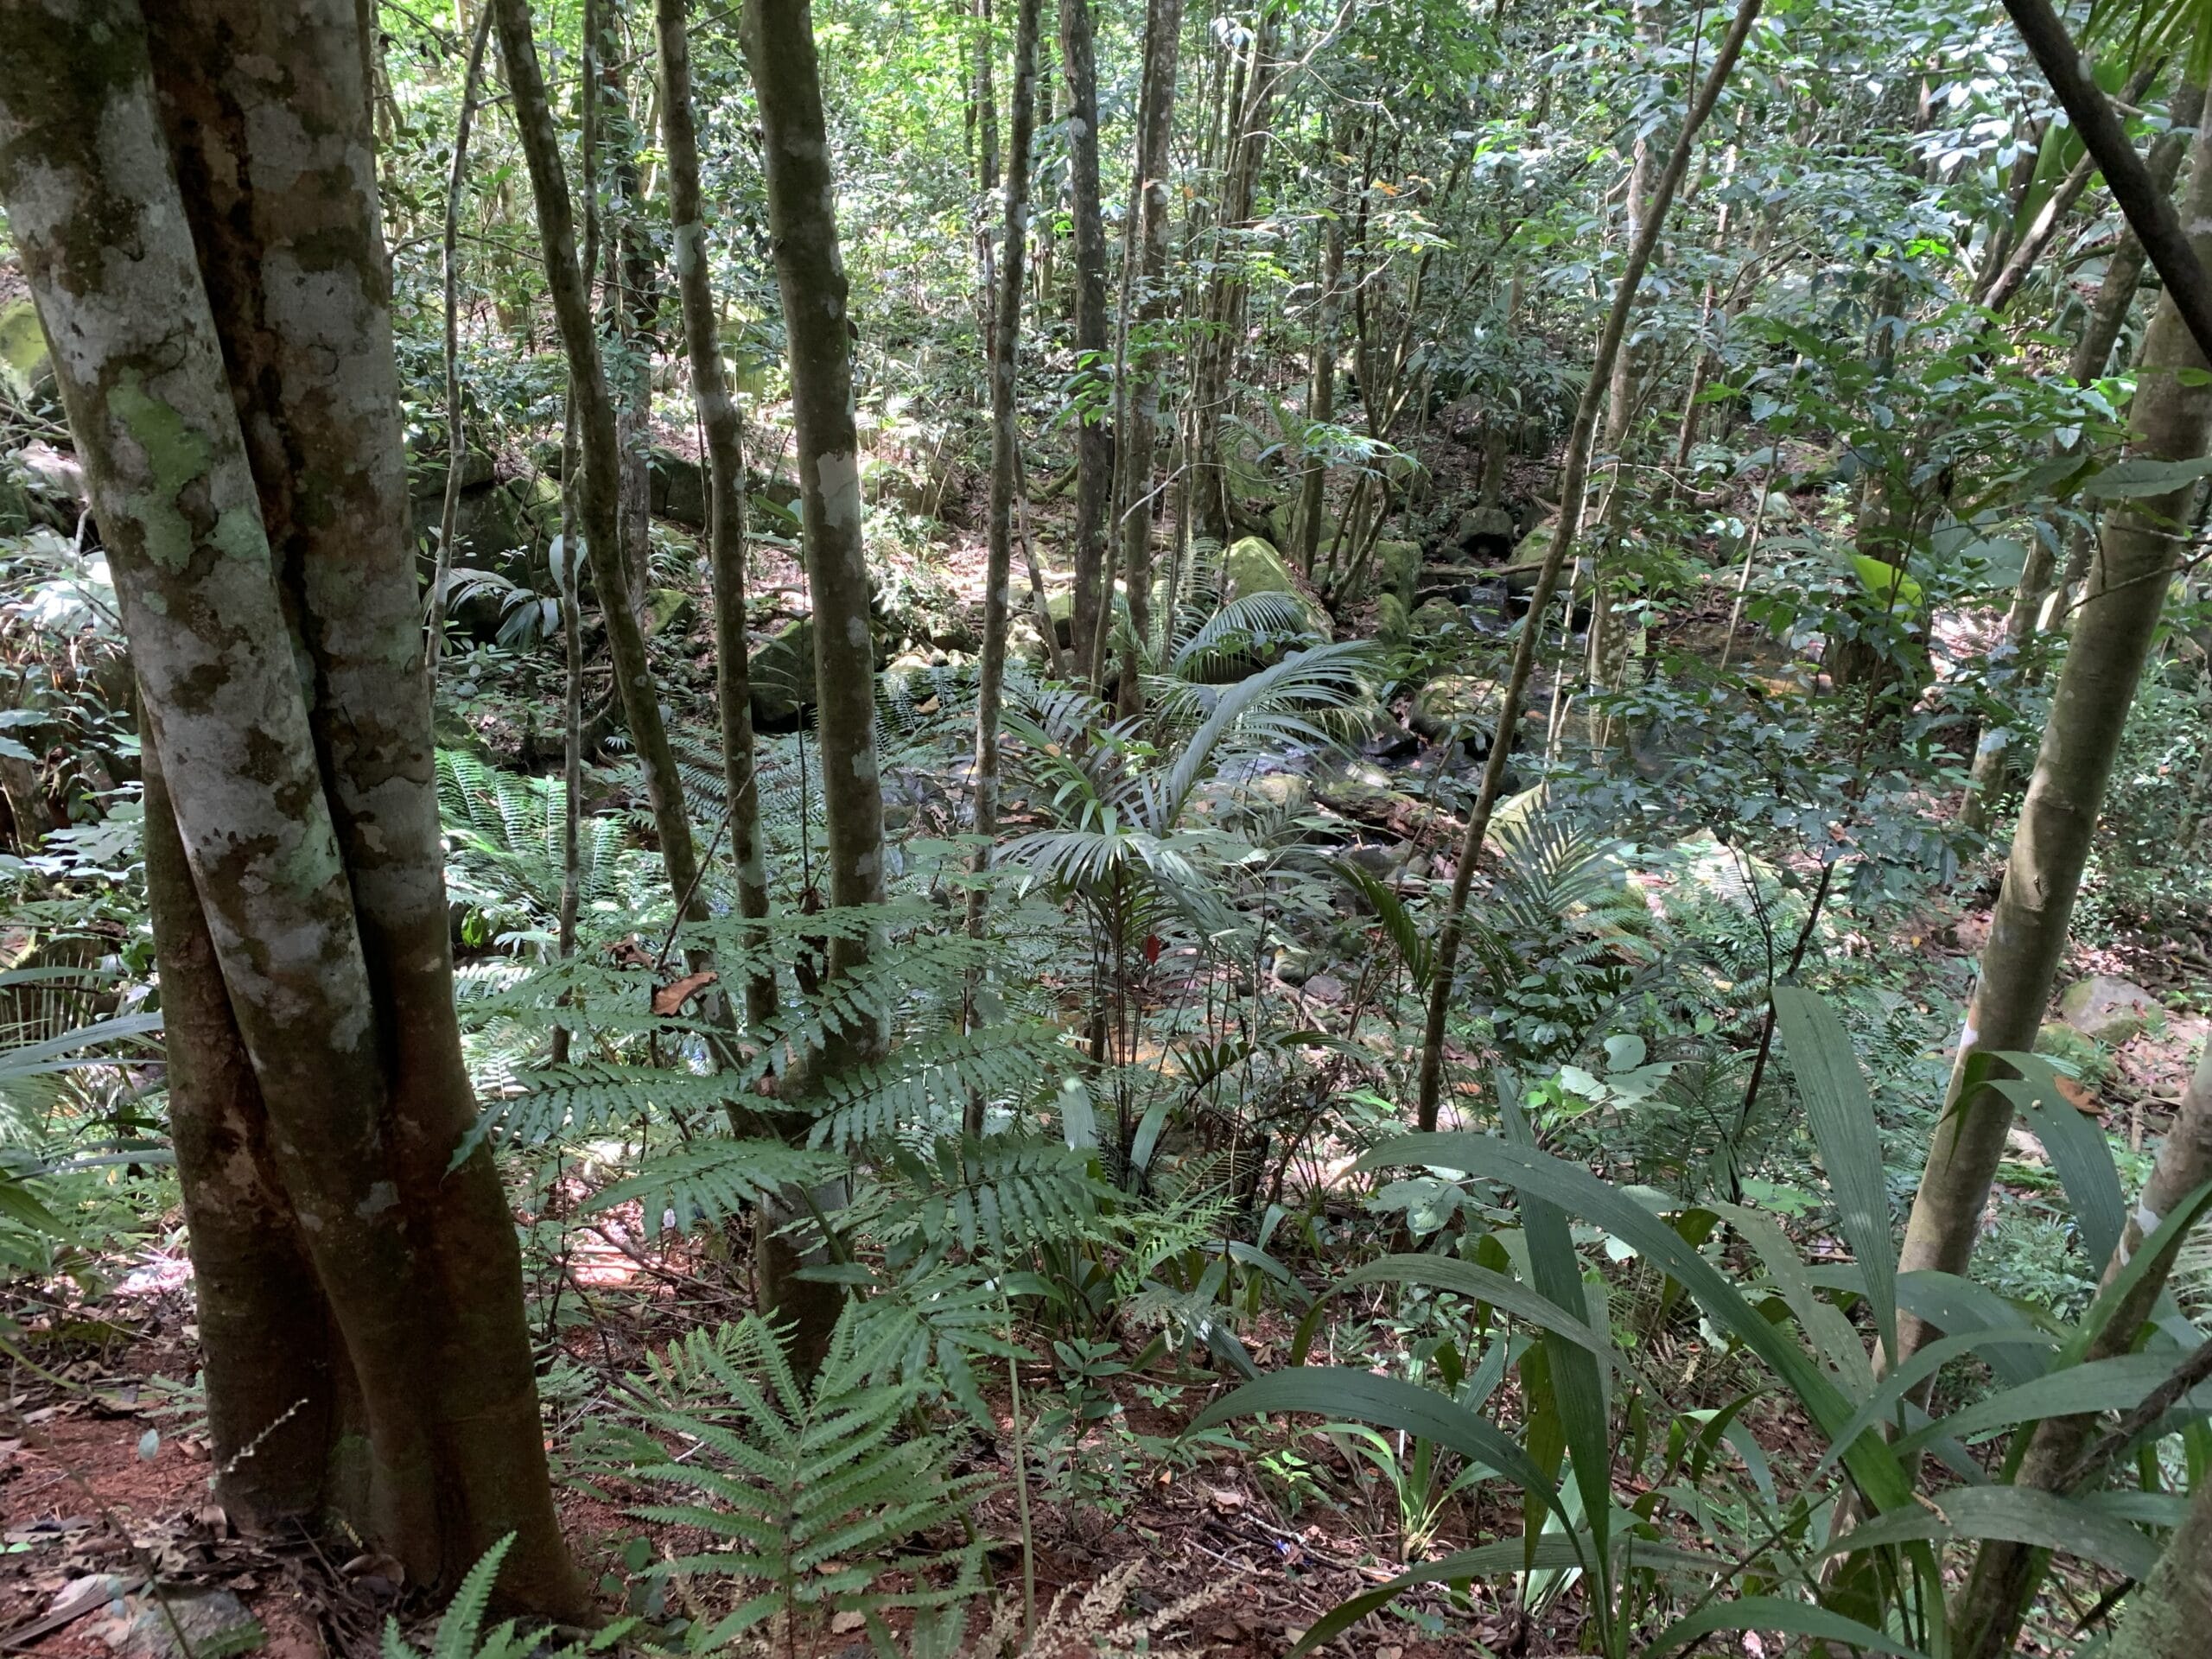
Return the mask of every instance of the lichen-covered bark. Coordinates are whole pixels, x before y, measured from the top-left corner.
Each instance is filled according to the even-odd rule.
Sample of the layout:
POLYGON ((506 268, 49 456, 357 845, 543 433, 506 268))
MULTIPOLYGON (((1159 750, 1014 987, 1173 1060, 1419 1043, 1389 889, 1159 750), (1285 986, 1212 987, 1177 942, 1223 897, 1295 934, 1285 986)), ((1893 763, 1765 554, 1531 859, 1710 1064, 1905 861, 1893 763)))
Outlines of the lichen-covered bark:
MULTIPOLYGON (((661 76, 661 117, 675 261, 694 395, 704 433, 709 475, 709 546, 714 588, 719 707, 725 776, 730 805, 728 830, 741 915, 757 921, 769 914, 767 874, 761 842, 746 626, 747 555, 741 421, 723 369, 707 250, 690 75, 685 0, 657 0, 656 13, 661 76)), ((748 1027, 757 1031, 772 1020, 778 1007, 774 970, 763 942, 744 990, 748 1027)))
MULTIPOLYGON (((1010 619, 1012 547, 1016 491, 1021 471, 1016 384, 1029 217, 1029 163, 1035 117, 1036 60, 1041 0, 1018 0, 997 309, 989 340, 993 466, 988 517, 983 631, 980 656, 974 785, 974 833, 980 838, 974 865, 979 874, 988 870, 996 825, 1000 775, 1001 716, 1010 619)), ((979 881, 968 896, 967 923, 969 931, 981 934, 988 891, 979 881)), ((980 1134, 980 1103, 970 1103, 969 1128, 980 1134)))
POLYGON ((579 266, 574 214, 549 96, 535 46, 529 0, 488 0, 493 4, 518 133, 531 179, 548 287, 570 372, 571 396, 577 408, 583 467, 582 505, 587 559, 603 613, 621 708, 645 774, 660 848, 673 892, 692 920, 707 918, 684 796, 660 708, 621 550, 620 486, 621 455, 615 410, 591 312, 586 275, 579 266))
POLYGON ((188 1225, 218 1500, 245 1531, 263 1532, 318 1518, 339 1495, 328 1491, 339 1399, 332 1374, 346 1362, 269 1144, 268 1115, 228 1001, 160 770, 157 748, 143 746, 146 878, 159 973, 169 1122, 188 1225))
MULTIPOLYGON (((1075 260, 1074 325, 1076 350, 1088 362, 1084 372, 1096 385, 1107 380, 1107 251, 1100 192, 1096 55, 1090 0, 1058 0, 1062 68, 1069 95, 1066 123, 1075 260)), ((1108 588, 1104 569, 1105 521, 1112 485, 1114 438, 1101 409, 1078 427, 1071 629, 1074 663, 1085 667, 1093 660, 1092 639, 1108 588)))
MULTIPOLYGON (((770 226, 785 326, 806 568, 814 616, 819 746, 832 904, 841 908, 879 904, 884 894, 882 798, 875 743, 871 601, 851 393, 851 324, 835 213, 836 196, 808 0, 747 0, 743 36, 760 111, 770 226)), ((765 1205, 756 1240, 756 1285, 762 1300, 798 1321, 803 1354, 823 1344, 841 1298, 837 1288, 791 1277, 797 1261, 775 1225, 794 1205, 765 1205)), ((818 1055, 793 1055, 787 1095, 881 1055, 885 1039, 880 1023, 867 1018, 829 1034, 818 1055)), ((865 937, 842 931, 828 945, 829 979, 864 965, 870 948, 865 937)))
POLYGON ((493 1539, 519 1533, 510 1595, 564 1611, 580 1603, 550 1508, 511 1222, 487 1161, 445 1179, 445 1165, 473 1110, 452 1014, 442 871, 401 465, 393 364, 356 8, 340 0, 296 9, 167 5, 157 17, 158 79, 138 11, 121 0, 0 8, 0 187, 50 334, 73 432, 85 458, 143 696, 146 726, 237 1032, 268 1113, 270 1154, 351 1362, 336 1392, 358 1394, 368 1433, 369 1512, 354 1518, 427 1583, 451 1583, 493 1539))
MULTIPOLYGON (((2108 517, 2018 824, 1946 1099, 1902 1245, 1899 1269, 1965 1273, 2013 1112, 2008 1096, 1986 1083, 1989 1053, 2030 1051, 2044 1015, 2107 785, 2167 593, 2179 543, 2173 527, 2186 523, 2194 486, 2133 503, 2108 517)), ((2162 300, 2145 340, 2131 416, 2131 454, 2154 460, 2190 461, 2203 454, 2212 423, 2212 389, 2200 384, 2205 361, 2171 300, 2162 300)), ((2200 133, 2183 217, 2200 258, 2212 259, 2212 149, 2200 133)), ((1901 1327, 1902 1360, 1926 1340, 1926 1326, 1909 1318, 1901 1327)))

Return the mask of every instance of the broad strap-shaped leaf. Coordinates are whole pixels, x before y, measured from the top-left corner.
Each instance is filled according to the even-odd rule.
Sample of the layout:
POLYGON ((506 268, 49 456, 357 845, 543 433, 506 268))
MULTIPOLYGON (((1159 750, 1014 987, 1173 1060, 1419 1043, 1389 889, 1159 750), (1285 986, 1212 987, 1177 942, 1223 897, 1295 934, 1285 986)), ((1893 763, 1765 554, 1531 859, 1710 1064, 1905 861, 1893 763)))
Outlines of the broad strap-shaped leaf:
POLYGON ((1793 985, 1777 985, 1772 994, 1778 1028, 1826 1168, 1843 1234, 1862 1270, 1878 1332, 1891 1360, 1899 1352, 1895 1282, 1897 1260, 1880 1141, 1870 1096, 1847 1032, 1831 1007, 1815 994, 1793 985))
POLYGON ((1350 1368, 1299 1367, 1260 1377, 1208 1407, 1191 1424, 1185 1433, 1194 1433, 1236 1417, 1278 1413, 1303 1413, 1373 1423, 1433 1441, 1471 1461, 1485 1465, 1535 1497, 1567 1524, 1559 1491, 1516 1442, 1488 1421, 1434 1391, 1399 1378, 1350 1368))
POLYGON ((1662 1659, 1708 1635, 1744 1631, 1777 1631, 1852 1649, 1897 1656, 1897 1659, 1923 1659, 1921 1651, 1862 1623, 1815 1604, 1769 1596, 1717 1599, 1668 1627, 1643 1650, 1644 1659, 1662 1659))
POLYGON ((1932 1508, 1915 1503, 1875 1516, 1826 1545, 1819 1554, 1825 1555, 1916 1540, 1946 1542, 1967 1540, 1996 1539, 2042 1548, 2086 1560, 2138 1581, 2148 1576, 2158 1556, 2158 1545, 2132 1523, 2094 1505, 2037 1488, 2005 1485, 1953 1488, 1938 1495, 1932 1508))

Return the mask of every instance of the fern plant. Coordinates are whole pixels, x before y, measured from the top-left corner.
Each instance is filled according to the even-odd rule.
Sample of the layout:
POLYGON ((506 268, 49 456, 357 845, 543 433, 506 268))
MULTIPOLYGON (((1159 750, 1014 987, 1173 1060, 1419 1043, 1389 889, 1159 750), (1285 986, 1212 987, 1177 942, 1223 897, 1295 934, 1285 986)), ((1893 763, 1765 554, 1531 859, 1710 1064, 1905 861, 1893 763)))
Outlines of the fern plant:
POLYGON ((759 1316, 688 1336, 632 1383, 628 1401, 639 1427, 606 1430, 593 1455, 601 1467, 669 1494, 668 1501, 639 1506, 642 1517, 698 1529, 709 1544, 666 1565, 667 1574, 728 1573, 748 1592, 693 1643, 709 1651, 768 1625, 785 1653, 803 1651, 804 1638, 839 1612, 859 1612, 880 1644, 890 1639, 881 1615, 893 1607, 913 1611, 921 1624, 948 1630, 979 1586, 982 1541, 912 1548, 925 1535, 965 1529, 969 1507, 988 1477, 947 1473, 949 1449, 938 1436, 907 1432, 915 1385, 890 1376, 899 1336, 849 1306, 817 1373, 800 1376, 777 1328, 759 1316), (897 1591, 881 1586, 894 1554, 912 1587, 897 1591))

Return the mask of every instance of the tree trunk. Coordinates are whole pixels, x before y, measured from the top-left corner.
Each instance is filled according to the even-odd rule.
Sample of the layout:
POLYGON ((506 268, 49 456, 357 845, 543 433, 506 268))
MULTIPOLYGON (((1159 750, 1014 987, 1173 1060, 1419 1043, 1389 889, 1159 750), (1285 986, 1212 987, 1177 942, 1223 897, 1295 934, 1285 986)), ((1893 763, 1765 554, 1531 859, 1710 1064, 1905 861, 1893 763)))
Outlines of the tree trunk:
POLYGON ((1108 387, 1107 253, 1100 195, 1096 56, 1090 0, 1059 0, 1059 28, 1064 72, 1069 96, 1067 124, 1074 250, 1074 324, 1080 377, 1071 395, 1091 399, 1095 404, 1077 429, 1071 642, 1076 664, 1090 664, 1107 584, 1104 573, 1106 518, 1113 484, 1115 434, 1109 424, 1103 391, 1108 387))
MULTIPOLYGON (((2159 1151, 2138 1206, 2127 1218, 2118 1249, 2103 1274, 2104 1283, 2111 1283, 2175 1207, 2212 1176, 2212 1041, 2207 1042, 2159 1151)), ((2047 1553, 2007 1541, 1989 1540, 1980 1546, 1970 1578, 1959 1593, 1951 1620, 1959 1659, 1999 1659, 2011 1652, 2034 1588, 2043 1575, 2047 1553)), ((2049 1418, 2035 1424, 2013 1484, 2043 1491, 2061 1491, 2096 1424, 2094 1416, 2049 1418)), ((2147 1275, 2125 1303, 2114 1310, 2101 1335, 2082 1357, 2087 1363, 2129 1353, 2166 1283, 2166 1273, 2147 1275)))
POLYGON ((2107 1653, 2108 1659, 2194 1659, 2203 1653, 2207 1630, 2212 1629, 2212 1479, 2200 1478, 2186 1516, 2173 1534, 2152 1574, 2126 1601, 2107 1653))
MULTIPOLYGON (((500 1535, 518 1534, 501 1589, 515 1603, 574 1615, 586 1599, 561 1541, 547 1478, 513 1223, 486 1148, 447 1171, 475 1111, 454 1021, 429 727, 359 12, 345 0, 283 9, 177 0, 147 25, 127 0, 88 0, 63 14, 0 8, 0 191, 49 336, 71 342, 54 363, 96 505, 143 693, 146 735, 178 840, 162 850, 163 954, 187 976, 198 949, 174 851, 190 876, 237 1043, 226 1042, 213 1001, 194 1002, 179 1046, 187 1073, 225 1100, 193 1162, 232 1131, 253 1134, 240 1046, 267 1117, 269 1160, 351 1363, 304 1418, 337 1426, 357 1396, 362 1433, 289 1438, 302 1461, 281 1478, 288 1503, 314 1491, 424 1583, 448 1587, 500 1535)), ((245 1190, 198 1198, 275 1202, 265 1175, 245 1190)), ((240 1432, 240 1411, 210 1406, 217 1434, 240 1432)), ((219 1466, 246 1448, 217 1442, 219 1466)))
MULTIPOLYGON (((1016 383, 1029 212, 1029 164, 1035 108, 1036 51, 1041 0, 1018 0, 998 295, 989 358, 993 425, 993 469, 988 522, 983 634, 980 655, 975 779, 976 871, 980 875, 990 868, 990 840, 996 830, 1001 702, 1010 614, 1013 525, 1020 463, 1016 383)), ((969 932, 981 935, 988 894, 980 883, 968 894, 967 923, 969 932)))
POLYGON ((1193 397, 1196 433, 1191 459, 1197 534, 1226 543, 1234 527, 1230 480, 1221 453, 1221 435, 1244 329, 1248 284, 1242 275, 1243 255, 1228 245, 1227 238, 1249 228, 1260 168, 1265 154, 1273 98, 1282 67, 1275 59, 1278 14, 1270 10, 1262 13, 1253 33, 1242 99, 1236 108, 1215 233, 1217 267, 1202 313, 1205 329, 1199 353, 1200 371, 1193 397))
MULTIPOLYGON (((677 274, 694 396, 704 435, 709 479, 709 549, 714 588, 718 699, 732 860, 737 875, 739 912, 748 920, 765 920, 769 912, 767 874, 762 845, 748 666, 746 512, 741 417, 727 381, 721 351, 703 218, 686 18, 687 0, 655 0, 661 77, 661 119, 677 274)), ((778 1007, 777 982, 766 938, 754 937, 744 992, 747 1028, 757 1033, 773 1020, 778 1007)))
POLYGON ((466 180, 467 159, 491 18, 488 9, 481 14, 471 40, 448 176, 442 250, 444 372, 448 419, 448 470, 442 493, 435 574, 429 598, 425 675, 434 700, 444 645, 453 549, 467 451, 465 411, 459 366, 458 274, 458 221, 466 180))
POLYGON ((549 99, 534 43, 529 0, 487 0, 494 6, 515 119, 530 173, 549 288, 570 372, 571 393, 577 409, 582 466, 582 503, 586 555, 605 623, 620 705, 645 773, 649 801, 672 894, 688 921, 708 919, 683 791, 654 685, 622 546, 620 505, 620 439, 588 296, 588 272, 579 266, 569 194, 549 99))
MULTIPOLYGON (((1345 187, 1339 174, 1334 201, 1325 214, 1307 419, 1309 425, 1326 424, 1333 420, 1344 252, 1343 215, 1345 187)), ((1309 580, 1313 577, 1325 502, 1325 467, 1319 455, 1308 453, 1303 465, 1297 519, 1297 563, 1309 580)))
MULTIPOLYGON (((842 909, 880 904, 884 893, 884 821, 874 731, 875 699, 869 614, 870 590, 851 395, 850 327, 835 213, 835 193, 808 0, 747 0, 743 36, 760 105, 770 228, 786 328, 805 560, 813 609, 820 754, 832 903, 842 909)), ((804 1254, 776 1227, 799 1206, 787 1199, 763 1206, 756 1241, 756 1286, 760 1304, 797 1321, 801 1357, 817 1356, 843 1299, 839 1287, 793 1278, 804 1254)), ((826 1078, 881 1057, 886 1033, 867 1017, 828 1032, 818 1054, 792 1057, 785 1097, 799 1098, 826 1078)), ((866 936, 842 930, 827 946, 827 976, 832 980, 866 965, 870 946, 866 936)))
MULTIPOLYGON (((2022 810, 1951 1082, 1901 1250, 1900 1269, 1965 1273, 2013 1110, 2008 1097, 1986 1083, 1989 1053, 2031 1049, 2044 1015, 2107 781, 2167 593, 2177 548, 2170 527, 2186 519, 2194 485, 2117 510, 2106 518, 2102 548, 2054 697, 2032 779, 2022 810)), ((2203 454, 2212 417, 2212 390, 2183 382, 2202 378, 2203 358, 2170 299, 2162 299, 2145 344, 2131 415, 2131 454, 2147 460, 2191 461, 2203 454)), ((2184 213, 2200 258, 2212 256, 2212 166, 2201 133, 2184 213)), ((1927 1338, 1926 1328, 1916 1319, 1904 1321, 1900 1363, 1927 1338)))
POLYGON ((1700 128, 1713 110, 1761 9, 1762 0, 1742 1, 1651 194, 1647 216, 1630 250, 1572 424, 1560 484, 1560 512, 1549 552, 1539 573, 1511 661, 1497 729, 1459 849, 1446 914, 1434 949, 1418 1084, 1415 1121, 1421 1132, 1433 1132, 1438 1124, 1443 1082, 1444 1045, 1469 893, 1513 748, 1524 695, 1542 632, 1541 623, 1577 538, 1600 404, 1626 334, 1629 316, 1700 128))
POLYGON ((999 188, 1001 173, 998 120, 994 83, 995 35, 990 0, 972 0, 975 27, 972 87, 978 126, 978 208, 976 222, 978 333, 983 337, 987 355, 995 298, 994 245, 991 221, 991 199, 999 188))
MULTIPOLYGON (((1153 334, 1165 316, 1171 296, 1166 281, 1171 219, 1167 177, 1182 23, 1182 0, 1147 0, 1141 104, 1137 142, 1136 169, 1141 196, 1141 252, 1136 291, 1136 338, 1128 354, 1127 430, 1116 434, 1119 481, 1115 528, 1132 626, 1122 666, 1120 701, 1123 712, 1134 712, 1141 697, 1141 622, 1145 620, 1152 578, 1150 553, 1154 458, 1160 408, 1160 353, 1153 334)), ((1104 690, 1106 655, 1116 622, 1110 583, 1107 585, 1093 647, 1091 681, 1104 690)))

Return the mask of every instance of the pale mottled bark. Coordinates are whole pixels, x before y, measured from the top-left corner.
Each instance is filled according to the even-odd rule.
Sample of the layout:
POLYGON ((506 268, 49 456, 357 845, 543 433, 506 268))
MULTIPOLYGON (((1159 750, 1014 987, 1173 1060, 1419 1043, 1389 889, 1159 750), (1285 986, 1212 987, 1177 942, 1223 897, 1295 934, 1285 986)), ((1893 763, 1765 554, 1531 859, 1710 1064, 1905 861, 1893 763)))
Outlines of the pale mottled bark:
MULTIPOLYGON (((1107 251, 1100 196, 1096 57, 1090 0, 1059 0, 1059 30, 1063 72, 1069 94, 1067 124, 1074 248, 1074 328, 1076 350, 1087 362, 1085 383, 1094 388, 1106 382, 1108 365, 1107 251)), ((1077 429, 1071 639, 1075 663, 1087 665, 1093 658, 1092 641, 1109 585, 1105 579, 1106 519, 1113 482, 1115 439, 1103 410, 1096 410, 1077 429)))
POLYGON ((2109 1659, 2196 1659, 2205 1651, 2208 1632, 2212 1632, 2212 1480, 2200 1480, 2185 1519, 2171 1538, 2150 1578, 2136 1590, 2125 1606, 2107 1654, 2109 1659))
MULTIPOLYGON (((2071 354, 2068 373, 2074 383, 2085 385, 2104 374, 2147 263, 2140 243, 2131 230, 2123 228, 2071 354)), ((2059 569, 2056 550, 2039 535, 2033 537, 2003 626, 2006 650, 2017 656, 2041 627, 2050 626, 2045 613, 2059 569)), ((2154 186, 2162 194, 2171 193, 2203 105, 2204 88, 2184 86, 2175 90, 2170 110, 2171 126, 2152 144, 2145 166, 2154 186)), ((2007 774, 2011 744, 2004 731, 1985 729, 1978 738, 1961 818, 1974 829, 1986 828, 2007 774)), ((2069 569, 2055 591, 2061 599, 2086 575, 2087 535, 2078 534, 2082 568, 2069 569)))
MULTIPOLYGON (((2185 524, 2193 485, 2110 513, 2024 804, 1946 1100, 1901 1249, 1900 1269, 1965 1272, 2013 1112, 2009 1098, 1984 1082, 1991 1052, 2031 1050, 2048 1005, 2105 790, 2176 564, 2176 526, 2185 524)), ((2212 422, 2212 389, 2183 383, 2204 369, 2202 356, 2170 299, 2162 299, 2145 344, 2131 415, 2131 454, 2152 460, 2192 460, 2202 455, 2212 422)), ((2212 168, 2201 136, 2183 214, 2200 257, 2212 257, 2212 168)), ((1926 1326, 1908 1318, 1900 1333, 1906 1356, 1927 1339, 1926 1326)))
MULTIPOLYGON (((1338 336, 1341 324, 1341 287, 1344 251, 1343 214, 1345 185, 1338 169, 1340 175, 1321 229, 1322 248, 1307 416, 1311 423, 1327 423, 1334 418, 1338 336)), ((1296 563, 1309 579, 1314 576, 1324 512, 1326 470, 1320 455, 1310 454, 1304 462, 1297 518, 1296 563)))
MULTIPOLYGON (((719 707, 724 774, 729 803, 728 830, 741 915, 756 921, 769 915, 767 874, 761 842, 747 637, 747 550, 741 417, 728 385, 721 353, 703 219, 684 0, 656 0, 661 80, 661 117, 677 272, 694 394, 705 439, 709 480, 709 545, 715 598, 719 707)), ((772 1021, 777 1011, 777 983, 765 940, 759 940, 744 991, 747 1025, 756 1032, 772 1021)))
POLYGON ((143 746, 147 893, 154 922, 165 1049, 169 1124, 186 1216, 218 1500, 243 1531, 263 1534, 349 1507, 346 1494, 332 1490, 340 1402, 334 1370, 348 1363, 270 1149, 268 1114, 228 1000, 153 745, 143 746))
MULTIPOLYGON (((851 325, 835 213, 836 197, 808 0, 747 0, 743 35, 760 109, 770 225, 786 330, 805 562, 813 609, 821 768, 832 904, 841 908, 877 904, 884 895, 883 806, 875 744, 871 598, 851 396, 851 325)), ((792 1278, 798 1261, 787 1239, 775 1236, 776 1223, 798 1207, 787 1198, 764 1207, 756 1237, 756 1287, 762 1302, 797 1321, 801 1355, 818 1354, 842 1298, 839 1288, 792 1278)), ((786 1096, 817 1087, 821 1079, 880 1057, 886 1039, 880 1022, 867 1017, 829 1034, 818 1055, 793 1055, 786 1096)), ((871 948, 866 937, 842 931, 827 946, 828 979, 864 966, 871 948)))
POLYGON ((369 1513, 354 1517, 424 1582, 450 1584, 499 1535, 518 1533, 506 1591, 518 1600, 567 1612, 582 1603, 550 1506, 512 1224, 486 1154, 445 1171, 474 1109, 453 1019, 445 908, 386 293, 356 10, 342 0, 278 11, 186 3, 160 10, 150 56, 141 16, 122 0, 0 9, 0 52, 14 67, 0 93, 0 180, 91 482, 143 694, 145 720, 231 1013, 268 1114, 270 1155, 348 1352, 368 1433, 369 1513))

